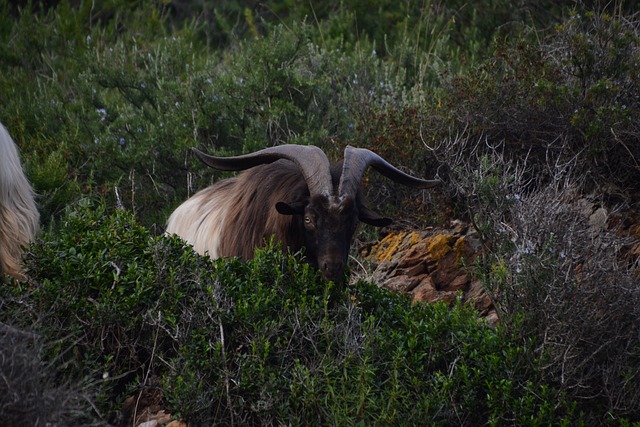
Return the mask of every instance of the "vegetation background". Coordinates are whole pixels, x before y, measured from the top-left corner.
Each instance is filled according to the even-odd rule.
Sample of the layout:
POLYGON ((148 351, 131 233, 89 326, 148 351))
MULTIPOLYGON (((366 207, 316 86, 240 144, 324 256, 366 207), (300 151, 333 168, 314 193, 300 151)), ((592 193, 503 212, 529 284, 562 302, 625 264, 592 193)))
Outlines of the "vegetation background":
MULTIPOLYGON (((29 281, 9 281, 0 288, 0 413, 10 425, 132 425, 137 414, 125 411, 127 397, 139 401, 152 395, 170 413, 195 425, 414 425, 631 425, 640 423, 640 295, 638 266, 640 155, 640 24, 636 1, 385 0, 326 2, 262 1, 0 1, 0 119, 19 146, 26 171, 38 194, 44 229, 25 259, 29 281), (479 322, 472 309, 464 306, 416 305, 360 279, 344 290, 325 285, 295 254, 283 254, 272 244, 247 265, 234 260, 209 261, 161 233, 168 214, 192 193, 227 175, 201 166, 188 149, 193 146, 224 156, 284 143, 315 144, 337 159, 346 144, 370 148, 415 175, 444 180, 437 193, 412 192, 370 175, 367 188, 370 201, 401 219, 400 226, 442 225, 455 218, 470 221, 485 243, 486 253, 472 270, 494 295, 501 323, 494 330, 479 322), (603 210, 609 220, 598 226, 584 210, 603 210)), ((360 240, 376 238, 364 228, 360 240)))

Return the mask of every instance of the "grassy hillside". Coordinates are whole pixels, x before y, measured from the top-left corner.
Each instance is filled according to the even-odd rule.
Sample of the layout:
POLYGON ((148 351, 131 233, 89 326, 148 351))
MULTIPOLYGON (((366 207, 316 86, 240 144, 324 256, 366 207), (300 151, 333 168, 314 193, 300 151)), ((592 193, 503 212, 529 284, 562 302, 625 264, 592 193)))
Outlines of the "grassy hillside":
MULTIPOLYGON (((26 171, 37 192, 44 230, 27 254, 28 282, 9 282, 0 288, 0 369, 7 380, 0 392, 0 406, 14 424, 99 425, 128 422, 118 413, 127 397, 155 391, 165 409, 195 425, 297 424, 414 424, 416 420, 437 425, 627 425, 640 422, 640 298, 638 262, 640 231, 640 25, 635 2, 451 1, 289 2, 86 1, 32 2, 26 5, 0 0, 0 119, 18 144, 26 171), (442 179, 443 187, 431 193, 409 191, 372 174, 367 178, 369 202, 411 226, 442 225, 455 218, 472 223, 487 250, 472 270, 494 295, 502 324, 488 329, 468 307, 417 306, 361 280, 346 289, 327 286, 295 255, 268 248, 249 263, 201 258, 177 240, 161 236, 168 214, 192 193, 227 175, 199 164, 189 147, 223 155, 242 153, 282 143, 316 144, 337 160, 346 144, 370 148, 414 175, 442 179)), ((362 239, 376 238, 364 227, 362 239)))

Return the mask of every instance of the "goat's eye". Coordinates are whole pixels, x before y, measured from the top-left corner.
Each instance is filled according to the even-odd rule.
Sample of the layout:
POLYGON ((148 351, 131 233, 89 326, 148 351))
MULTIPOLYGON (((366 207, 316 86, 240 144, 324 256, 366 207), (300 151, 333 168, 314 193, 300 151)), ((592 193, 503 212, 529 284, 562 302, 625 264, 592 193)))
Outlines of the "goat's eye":
POLYGON ((307 230, 314 230, 316 226, 314 220, 316 219, 310 215, 305 215, 304 218, 304 225, 307 230))

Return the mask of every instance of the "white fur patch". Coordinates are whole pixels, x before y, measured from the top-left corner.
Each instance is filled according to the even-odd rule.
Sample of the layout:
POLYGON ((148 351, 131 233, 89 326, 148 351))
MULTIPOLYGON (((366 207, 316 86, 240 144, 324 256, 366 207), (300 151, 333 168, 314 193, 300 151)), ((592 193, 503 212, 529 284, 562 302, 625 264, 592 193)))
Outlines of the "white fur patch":
POLYGON ((220 254, 220 241, 224 227, 229 205, 227 191, 215 191, 215 186, 204 189, 186 201, 175 210, 168 219, 166 233, 171 234, 176 234, 192 245, 197 252, 203 255, 208 255, 213 258, 218 258, 220 254))
POLYGON ((23 171, 17 148, 4 126, 0 124, 0 272, 6 273, 18 278, 23 278, 20 264, 22 251, 21 246, 27 245, 33 238, 39 227, 39 214, 35 202, 33 190, 23 171))

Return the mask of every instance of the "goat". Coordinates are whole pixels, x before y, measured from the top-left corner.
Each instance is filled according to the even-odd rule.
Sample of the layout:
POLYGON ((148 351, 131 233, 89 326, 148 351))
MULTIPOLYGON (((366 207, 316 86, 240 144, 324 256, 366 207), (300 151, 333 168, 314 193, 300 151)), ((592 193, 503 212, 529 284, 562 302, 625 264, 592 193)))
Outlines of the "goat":
POLYGON ((0 273, 7 274, 17 279, 25 279, 21 268, 22 252, 22 247, 26 245, 32 240, 39 228, 39 213, 36 206, 34 192, 24 173, 17 148, 14 142, 5 127, 0 123, 0 273))
POLYGON ((404 173, 370 150, 350 147, 345 149, 343 162, 331 166, 323 150, 314 146, 282 145, 235 157, 216 157, 208 155, 194 148, 194 152, 204 163, 213 168, 228 171, 245 170, 237 176, 220 181, 200 191, 179 206, 169 217, 166 230, 167 234, 176 234, 191 244, 198 253, 207 254, 212 258, 237 256, 247 260, 253 257, 254 249, 264 244, 265 239, 273 236, 287 248, 297 251, 303 248, 306 262, 319 269, 324 280, 340 283, 343 279, 352 238, 359 220, 367 224, 380 227, 388 225, 393 221, 374 212, 364 205, 360 182, 369 165, 388 178, 405 185, 420 188, 429 188, 439 184, 437 180, 423 180, 404 173))

